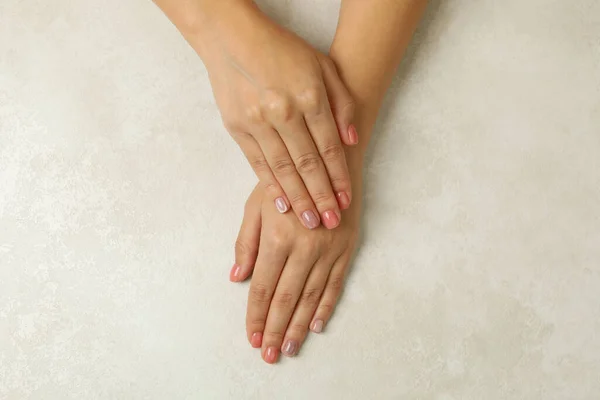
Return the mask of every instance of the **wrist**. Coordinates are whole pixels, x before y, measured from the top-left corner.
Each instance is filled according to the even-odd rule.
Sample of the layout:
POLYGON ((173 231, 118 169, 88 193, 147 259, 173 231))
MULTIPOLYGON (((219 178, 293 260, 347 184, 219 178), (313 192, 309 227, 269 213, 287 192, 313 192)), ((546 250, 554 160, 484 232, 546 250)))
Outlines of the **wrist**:
POLYGON ((220 0, 218 1, 206 1, 207 5, 202 7, 194 7, 186 12, 187 16, 185 22, 177 25, 184 37, 204 62, 211 58, 220 52, 229 50, 233 41, 237 38, 246 37, 252 30, 252 26, 262 13, 252 0, 220 0))

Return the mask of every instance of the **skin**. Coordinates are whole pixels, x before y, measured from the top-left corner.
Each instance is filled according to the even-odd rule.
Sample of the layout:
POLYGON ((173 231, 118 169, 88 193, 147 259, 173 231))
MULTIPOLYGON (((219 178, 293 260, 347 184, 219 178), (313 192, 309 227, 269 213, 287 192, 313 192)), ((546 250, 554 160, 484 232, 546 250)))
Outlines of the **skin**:
POLYGON ((242 150, 276 209, 283 214, 291 208, 304 227, 312 230, 322 224, 329 229, 337 227, 341 220, 341 210, 349 208, 352 198, 352 185, 343 147, 358 144, 358 134, 353 124, 354 102, 342 81, 331 58, 319 52, 295 34, 281 27, 260 11, 250 0, 154 0, 178 28, 202 59, 207 69, 216 101, 226 128, 242 150))
POLYGON ((374 0, 367 2, 360 0, 343 0, 338 27, 330 53, 356 102, 355 122, 361 133, 361 145, 345 150, 355 195, 353 206, 343 212, 343 221, 335 231, 321 228, 310 231, 303 229, 294 218, 274 212, 270 206, 272 197, 258 185, 248 199, 242 224, 236 244, 236 263, 230 272, 230 279, 236 283, 252 275, 249 294, 246 322, 247 337, 252 347, 261 348, 261 357, 268 363, 276 363, 280 352, 288 356, 296 356, 310 329, 319 334, 329 320, 339 297, 357 240, 359 229, 364 154, 384 95, 425 7, 424 0, 374 0))

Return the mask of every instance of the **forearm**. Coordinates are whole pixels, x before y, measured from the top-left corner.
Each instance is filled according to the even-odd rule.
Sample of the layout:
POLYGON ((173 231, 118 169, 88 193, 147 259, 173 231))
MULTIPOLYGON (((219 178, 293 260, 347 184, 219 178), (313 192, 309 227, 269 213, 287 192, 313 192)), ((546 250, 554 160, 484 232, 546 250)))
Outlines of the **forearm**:
POLYGON ((252 28, 248 27, 250 23, 249 14, 259 14, 260 12, 252 0, 152 0, 160 8, 199 55, 204 59, 209 47, 215 47, 223 46, 225 42, 229 42, 229 33, 227 28, 236 27, 239 33, 252 28))
POLYGON ((337 30, 330 51, 331 58, 335 61, 342 78, 356 102, 356 111, 355 118, 358 122, 359 144, 355 149, 350 150, 352 157, 359 157, 365 152, 380 108, 386 91, 400 62, 426 6, 426 0, 343 0, 337 30))

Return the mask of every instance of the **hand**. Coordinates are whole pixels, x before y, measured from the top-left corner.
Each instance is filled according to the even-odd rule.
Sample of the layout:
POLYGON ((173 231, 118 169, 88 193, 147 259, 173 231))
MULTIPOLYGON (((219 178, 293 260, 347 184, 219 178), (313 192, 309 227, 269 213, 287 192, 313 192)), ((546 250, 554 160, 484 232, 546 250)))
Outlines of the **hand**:
POLYGON ((246 322, 247 337, 253 347, 262 347, 262 357, 268 363, 276 363, 280 351, 287 356, 297 355, 309 329, 319 334, 331 316, 341 291, 347 269, 357 242, 360 212, 360 201, 356 201, 352 208, 345 212, 344 219, 339 228, 334 230, 317 229, 312 231, 304 230, 292 215, 280 215, 271 208, 270 200, 261 186, 256 186, 246 204, 244 218, 236 244, 236 262, 229 277, 233 281, 241 281, 247 278, 253 271, 249 294, 246 322))
POLYGON ((234 21, 235 14, 217 27, 214 39, 198 47, 207 68, 215 97, 227 130, 241 148, 279 212, 284 213, 291 207, 306 228, 313 229, 322 224, 331 230, 340 224, 341 217, 340 209, 348 208, 352 199, 351 183, 341 138, 345 144, 352 145, 358 142, 356 130, 351 124, 353 116, 353 101, 341 80, 331 59, 314 49, 299 37, 277 25, 255 8, 241 5, 235 9, 244 13, 244 17, 234 21))

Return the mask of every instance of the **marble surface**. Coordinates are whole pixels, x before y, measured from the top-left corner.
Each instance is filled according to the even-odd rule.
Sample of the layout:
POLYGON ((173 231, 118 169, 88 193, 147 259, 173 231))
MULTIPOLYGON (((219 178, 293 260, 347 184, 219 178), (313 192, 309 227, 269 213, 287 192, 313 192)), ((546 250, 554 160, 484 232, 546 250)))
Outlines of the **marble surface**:
MULTIPOLYGON (((0 5, 0 399, 547 399, 597 399, 600 392, 600 4, 597 0, 434 0, 388 97, 371 150, 367 179, 364 239, 337 312, 323 336, 311 336, 297 358, 268 367, 247 344, 243 327, 248 285, 234 286, 227 279, 243 203, 256 178, 222 127, 202 63, 150 1, 1 0, 0 5)), ((334 0, 262 0, 265 11, 325 50, 334 32, 339 3, 334 0)))

